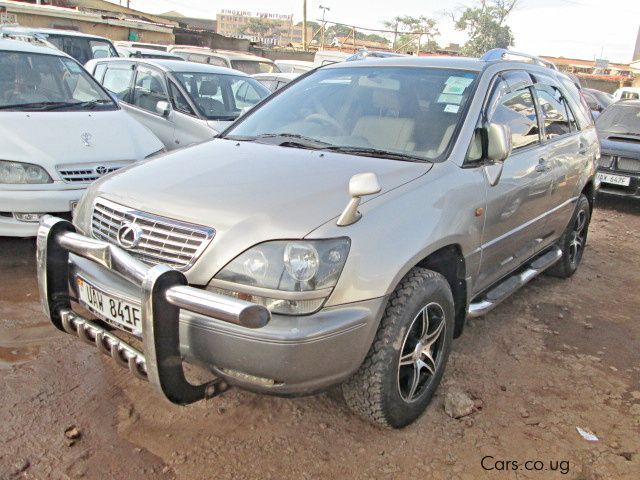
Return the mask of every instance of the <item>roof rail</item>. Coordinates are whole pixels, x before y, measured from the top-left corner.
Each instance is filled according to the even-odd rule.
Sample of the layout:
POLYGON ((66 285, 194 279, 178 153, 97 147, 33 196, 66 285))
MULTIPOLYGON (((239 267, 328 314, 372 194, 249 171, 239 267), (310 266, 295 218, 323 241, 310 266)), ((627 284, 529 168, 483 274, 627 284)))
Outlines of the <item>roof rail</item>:
POLYGON ((495 48, 488 51, 480 57, 480 60, 485 61, 494 61, 505 60, 505 57, 518 57, 521 59, 530 60, 526 63, 533 63, 550 69, 558 70, 557 66, 553 63, 536 56, 524 53, 518 52, 503 48, 495 48))
MULTIPOLYGON (((19 41, 21 41, 33 44, 37 44, 57 50, 60 49, 47 40, 46 37, 36 32, 32 32, 27 30, 23 31, 14 32, 5 30, 4 26, 0 26, 0 38, 4 38, 19 41)), ((7 26, 9 29, 13 26, 7 26)))

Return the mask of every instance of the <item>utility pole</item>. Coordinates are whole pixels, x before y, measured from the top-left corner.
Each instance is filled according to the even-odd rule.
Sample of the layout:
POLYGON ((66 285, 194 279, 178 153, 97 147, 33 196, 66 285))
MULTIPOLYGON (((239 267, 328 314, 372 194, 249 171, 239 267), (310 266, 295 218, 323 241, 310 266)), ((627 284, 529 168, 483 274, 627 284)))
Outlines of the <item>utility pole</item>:
POLYGON ((320 5, 319 8, 323 11, 322 16, 322 31, 321 42, 321 46, 320 50, 324 50, 325 40, 325 34, 326 30, 325 15, 326 11, 330 11, 330 9, 331 8, 320 5))
POLYGON ((307 40, 308 42, 307 35, 307 1, 303 0, 303 50, 306 51, 307 49, 307 40))

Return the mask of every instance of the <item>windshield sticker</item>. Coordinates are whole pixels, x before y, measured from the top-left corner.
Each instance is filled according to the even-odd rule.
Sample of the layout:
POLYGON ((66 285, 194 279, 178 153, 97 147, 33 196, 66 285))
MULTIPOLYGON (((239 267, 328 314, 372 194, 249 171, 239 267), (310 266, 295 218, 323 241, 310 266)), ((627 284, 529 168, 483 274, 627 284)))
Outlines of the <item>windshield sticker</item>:
POLYGON ((443 93, 438 97, 437 102, 437 103, 444 104, 453 104, 460 105, 462 102, 462 95, 454 94, 447 94, 443 93))
POLYGON ((453 113, 458 113, 460 106, 458 105, 447 104, 444 108, 444 112, 453 113))
POLYGON ((459 95, 463 94, 466 88, 472 83, 473 79, 464 77, 450 76, 445 83, 445 87, 442 93, 445 94, 454 94, 459 95))

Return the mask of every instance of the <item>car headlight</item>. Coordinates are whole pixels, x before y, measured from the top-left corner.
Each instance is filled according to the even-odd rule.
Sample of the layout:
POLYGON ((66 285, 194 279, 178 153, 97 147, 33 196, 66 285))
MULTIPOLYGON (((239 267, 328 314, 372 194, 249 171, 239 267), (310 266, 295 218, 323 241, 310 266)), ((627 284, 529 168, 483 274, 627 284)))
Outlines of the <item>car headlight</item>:
POLYGON ((0 160, 0 183, 5 184, 39 184, 52 183, 53 181, 47 172, 42 167, 28 163, 16 162, 0 160))
POLYGON ((336 239, 281 241, 273 241, 256 245, 238 256, 219 272, 209 284, 208 289, 217 293, 231 296, 266 306, 274 313, 297 315, 311 314, 321 308, 336 284, 346 261, 351 241, 347 238, 336 239))

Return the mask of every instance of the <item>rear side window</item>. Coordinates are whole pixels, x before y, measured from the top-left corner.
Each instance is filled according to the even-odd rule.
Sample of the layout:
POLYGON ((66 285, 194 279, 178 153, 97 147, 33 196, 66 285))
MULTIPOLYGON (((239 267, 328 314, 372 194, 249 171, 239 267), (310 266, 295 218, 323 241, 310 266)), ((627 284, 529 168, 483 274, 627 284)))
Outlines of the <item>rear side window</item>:
POLYGON ((210 56, 212 57, 208 57, 208 63, 215 66, 227 67, 227 64, 225 60, 221 58, 210 56))
POLYGON ((102 83, 104 74, 106 70, 107 66, 106 64, 102 63, 96 65, 95 70, 93 75, 95 79, 102 83))
POLYGON ((566 101, 560 90, 555 87, 545 84, 538 83, 535 87, 545 127, 545 135, 547 139, 552 139, 567 134, 571 133, 571 124, 567 107, 566 101))
POLYGON ((640 94, 639 94, 635 92, 627 91, 623 91, 621 94, 620 99, 623 100, 635 100, 640 98, 640 94))
POLYGON ((515 150, 526 147, 539 142, 540 138, 539 125, 532 93, 531 88, 527 87, 513 92, 507 93, 501 97, 499 102, 496 107, 491 118, 492 122, 508 125, 511 129, 513 150, 515 150))
POLYGON ((133 71, 131 66, 109 66, 104 75, 103 86, 116 95, 120 100, 129 101, 129 93, 133 75, 133 71))
MULTIPOLYGON (((573 82, 565 78, 561 77, 560 79, 563 87, 567 95, 567 99, 571 112, 574 114, 578 129, 583 129, 593 124, 593 118, 591 114, 591 110, 598 110, 598 108, 591 108, 589 101, 589 92, 579 90, 573 82)), ((597 105, 597 100, 591 96, 591 100, 597 105)))

